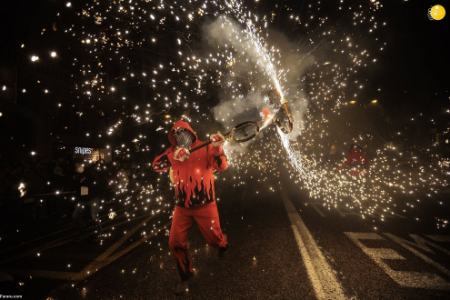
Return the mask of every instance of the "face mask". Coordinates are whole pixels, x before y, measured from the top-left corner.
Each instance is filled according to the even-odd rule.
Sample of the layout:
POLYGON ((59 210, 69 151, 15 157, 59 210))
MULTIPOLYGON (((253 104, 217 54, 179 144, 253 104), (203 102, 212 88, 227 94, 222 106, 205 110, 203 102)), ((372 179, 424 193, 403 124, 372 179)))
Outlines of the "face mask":
POLYGON ((185 129, 177 129, 174 134, 176 141, 178 147, 189 148, 192 144, 194 140, 194 137, 192 133, 185 129))

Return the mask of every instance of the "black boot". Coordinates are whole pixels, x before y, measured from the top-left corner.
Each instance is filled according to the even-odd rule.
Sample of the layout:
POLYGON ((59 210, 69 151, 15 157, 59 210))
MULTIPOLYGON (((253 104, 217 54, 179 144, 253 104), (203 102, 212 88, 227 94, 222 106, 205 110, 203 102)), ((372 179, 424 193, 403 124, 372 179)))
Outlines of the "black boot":
POLYGON ((227 252, 228 246, 225 247, 219 247, 218 250, 218 256, 219 258, 223 258, 225 255, 226 250, 227 252))
POLYGON ((189 280, 183 280, 179 282, 178 282, 175 288, 174 293, 177 295, 184 295, 189 293, 189 280))

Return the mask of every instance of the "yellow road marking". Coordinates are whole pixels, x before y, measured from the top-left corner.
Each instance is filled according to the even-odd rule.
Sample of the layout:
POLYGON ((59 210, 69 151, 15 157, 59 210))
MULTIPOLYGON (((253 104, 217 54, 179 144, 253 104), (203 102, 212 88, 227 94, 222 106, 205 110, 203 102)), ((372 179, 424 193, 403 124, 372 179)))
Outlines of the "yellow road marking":
POLYGON ((5 270, 6 272, 11 274, 28 275, 35 277, 54 279, 73 281, 78 281, 83 280, 90 276, 102 268, 128 253, 147 240, 150 237, 144 237, 134 242, 116 254, 112 254, 121 246, 148 221, 156 216, 149 216, 136 226, 130 230, 121 238, 109 247, 102 253, 98 256, 82 270, 78 272, 52 271, 50 270, 19 270, 15 269, 11 270, 5 270))

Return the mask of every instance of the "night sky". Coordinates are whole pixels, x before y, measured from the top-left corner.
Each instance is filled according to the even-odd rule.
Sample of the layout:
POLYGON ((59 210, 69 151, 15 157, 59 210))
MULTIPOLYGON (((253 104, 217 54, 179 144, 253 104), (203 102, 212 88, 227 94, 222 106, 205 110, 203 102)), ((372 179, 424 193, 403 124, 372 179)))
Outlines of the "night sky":
MULTIPOLYGON (((379 99, 383 108, 383 113, 399 126, 410 116, 422 112, 437 117, 448 104, 449 89, 447 71, 445 67, 449 65, 449 47, 446 42, 448 38, 448 17, 439 22, 430 21, 425 11, 437 1, 389 1, 384 4, 382 16, 390 25, 383 35, 388 44, 384 53, 379 57, 380 63, 366 71, 369 83, 360 102, 368 102, 373 98, 379 99), (376 91, 381 87, 382 91, 376 91)), ((58 31, 60 17, 55 14, 65 5, 60 1, 28 1, 20 0, 5 6, 1 11, 3 41, 1 51, 0 65, 14 74, 13 69, 17 68, 19 83, 18 89, 25 87, 35 79, 32 75, 38 74, 52 80, 60 80, 59 86, 70 86, 64 76, 70 73, 70 66, 65 61, 64 52, 61 60, 50 66, 36 68, 29 65, 28 54, 34 50, 49 47, 59 48, 65 41, 59 34, 42 41, 41 28, 51 30, 54 23, 58 31), (19 49, 22 43, 29 45, 26 50, 19 49)), ((30 116, 27 105, 33 105, 32 110, 45 109, 45 102, 30 104, 20 92, 17 96, 17 111, 24 111, 19 118, 24 118, 24 122, 30 124, 30 120, 40 116, 30 116)), ((22 126, 22 132, 32 139, 34 129, 23 124, 14 127, 14 131, 22 126)), ((341 18, 332 12, 336 8, 336 4, 330 2, 326 8, 335 18, 334 22, 339 23, 341 18)), ((300 10, 305 8, 307 4, 300 2, 293 6, 300 10)), ((271 7, 263 2, 260 7, 264 10, 271 7)), ((296 39, 295 32, 289 31, 290 37, 296 39)), ((81 129, 83 125, 72 124, 81 129)), ((277 30, 284 31, 280 26, 277 30)))

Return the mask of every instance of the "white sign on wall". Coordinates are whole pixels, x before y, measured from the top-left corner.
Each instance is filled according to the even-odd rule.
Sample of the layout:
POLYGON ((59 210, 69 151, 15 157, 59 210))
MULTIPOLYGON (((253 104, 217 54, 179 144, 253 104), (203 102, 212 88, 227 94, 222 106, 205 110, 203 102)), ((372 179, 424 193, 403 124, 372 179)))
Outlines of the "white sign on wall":
POLYGON ((92 154, 93 149, 88 147, 75 147, 75 154, 85 155, 89 155, 92 154))

